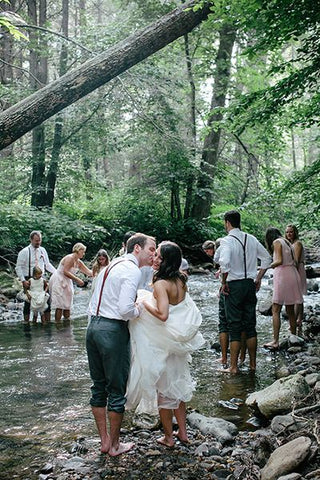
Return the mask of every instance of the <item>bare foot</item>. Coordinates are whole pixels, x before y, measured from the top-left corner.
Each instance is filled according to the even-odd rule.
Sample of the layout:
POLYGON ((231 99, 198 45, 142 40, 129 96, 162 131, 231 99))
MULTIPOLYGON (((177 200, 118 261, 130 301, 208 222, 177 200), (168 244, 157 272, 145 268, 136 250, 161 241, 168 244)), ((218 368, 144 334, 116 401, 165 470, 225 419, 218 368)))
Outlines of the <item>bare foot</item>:
POLYGON ((101 450, 100 448, 101 453, 108 453, 110 448, 110 440, 108 436, 105 441, 101 442, 101 450))
POLYGON ((175 432, 172 434, 179 439, 181 443, 188 444, 190 443, 190 441, 187 436, 188 435, 180 435, 179 431, 175 432))
POLYGON ((110 447, 108 454, 113 457, 126 453, 134 447, 136 445, 132 442, 127 442, 129 443, 119 443, 119 445, 117 449, 110 447))
POLYGON ((230 367, 230 368, 223 369, 219 369, 218 372, 222 373, 237 374, 239 373, 239 369, 238 368, 234 369, 230 367))
POLYGON ((162 437, 157 439, 157 443, 158 443, 167 447, 168 448, 174 448, 174 441, 172 440, 167 440, 166 437, 162 437))
POLYGON ((227 365, 227 359, 221 358, 217 361, 223 365, 227 365))
POLYGON ((271 350, 278 350, 279 348, 279 343, 274 341, 272 342, 270 342, 263 345, 263 347, 268 349, 271 350))

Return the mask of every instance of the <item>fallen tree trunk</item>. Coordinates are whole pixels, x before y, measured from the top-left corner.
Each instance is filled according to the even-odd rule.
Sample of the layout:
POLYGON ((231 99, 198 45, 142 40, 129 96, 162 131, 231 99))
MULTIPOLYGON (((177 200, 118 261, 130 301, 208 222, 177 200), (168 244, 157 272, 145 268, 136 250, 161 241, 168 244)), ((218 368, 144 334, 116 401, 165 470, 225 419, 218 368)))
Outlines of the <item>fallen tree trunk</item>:
POLYGON ((195 11, 192 9, 197 0, 191 0, 141 31, 132 35, 123 41, 115 45, 105 52, 91 59, 20 102, 4 111, 0 116, 0 150, 6 147, 41 123, 66 107, 109 81, 136 64, 150 56, 181 36, 186 34, 208 17, 213 2, 206 3, 204 7, 195 11))

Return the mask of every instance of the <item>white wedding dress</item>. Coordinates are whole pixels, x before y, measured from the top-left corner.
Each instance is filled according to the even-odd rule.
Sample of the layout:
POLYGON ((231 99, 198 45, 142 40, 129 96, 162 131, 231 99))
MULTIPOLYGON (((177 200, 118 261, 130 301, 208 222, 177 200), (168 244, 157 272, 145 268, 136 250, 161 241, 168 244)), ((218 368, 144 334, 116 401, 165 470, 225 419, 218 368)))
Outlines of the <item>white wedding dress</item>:
MULTIPOLYGON (((180 304, 169 306, 169 316, 166 322, 161 321, 152 315, 144 308, 138 319, 130 320, 129 324, 131 343, 131 366, 127 389, 126 409, 135 409, 138 414, 146 413, 152 415, 158 414, 158 407, 170 409, 178 408, 180 401, 189 402, 196 385, 191 377, 189 364, 191 360, 190 353, 198 349, 205 343, 199 329, 202 319, 200 312, 187 292, 185 298, 180 304)), ((139 290, 137 301, 144 299, 151 303, 155 304, 155 300, 151 291, 139 290)))

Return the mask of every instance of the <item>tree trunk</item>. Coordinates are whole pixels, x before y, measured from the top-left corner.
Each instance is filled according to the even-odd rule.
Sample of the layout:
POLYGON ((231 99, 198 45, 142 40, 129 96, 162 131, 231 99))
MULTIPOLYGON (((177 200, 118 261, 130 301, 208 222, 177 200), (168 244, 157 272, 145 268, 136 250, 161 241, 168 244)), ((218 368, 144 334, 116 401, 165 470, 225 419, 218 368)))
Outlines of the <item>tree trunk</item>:
POLYGON ((220 41, 216 61, 216 69, 214 78, 213 94, 211 104, 211 114, 208 122, 209 132, 205 138, 204 143, 198 182, 192 210, 192 217, 198 220, 205 220, 209 218, 212 202, 212 187, 214 172, 218 158, 219 147, 221 132, 221 127, 214 125, 222 120, 222 114, 220 110, 225 104, 230 75, 232 49, 235 40, 236 32, 234 27, 230 25, 225 25, 220 32, 220 41))
MULTIPOLYGON (((44 125, 38 125, 32 132, 32 171, 31 186, 32 190, 31 197, 31 205, 37 207, 45 205, 45 129, 44 125)), ((30 66, 30 82, 31 88, 35 89, 39 88, 37 78, 42 84, 46 84, 48 71, 47 64, 47 57, 39 53, 43 51, 46 45, 37 32, 31 32, 29 37, 31 47, 29 60, 30 66)), ((42 26, 46 24, 46 0, 40 0, 39 5, 39 15, 38 15, 37 0, 28 0, 28 15, 33 25, 38 25, 38 18, 39 16, 39 25, 42 26)))
MULTIPOLYGON (((184 37, 185 53, 187 69, 188 78, 190 90, 190 123, 191 145, 191 156, 195 161, 196 153, 196 102, 195 91, 196 93, 195 85, 192 68, 192 61, 190 53, 189 38, 187 34, 184 37)), ((185 201, 184 216, 184 220, 190 217, 192 205, 193 193, 195 178, 193 172, 189 172, 187 179, 187 184, 185 201)))
POLYGON ((182 218, 182 214, 180 200, 179 183, 175 180, 173 179, 171 186, 171 219, 180 221, 182 218))
POLYGON ((196 26, 206 19, 210 11, 211 2, 206 4, 202 9, 195 11, 191 8, 196 2, 192 0, 176 9, 140 32, 131 36, 103 53, 89 60, 79 67, 10 108, 0 115, 0 149, 4 148, 41 123, 66 107, 109 81, 164 47, 176 39, 189 32, 196 26))
POLYGON ((291 140, 292 155, 293 169, 296 170, 297 168, 296 155, 295 138, 293 129, 292 126, 290 130, 291 140))
MULTIPOLYGON (((51 207, 53 206, 58 169, 60 156, 62 145, 62 135, 64 120, 62 113, 55 118, 54 136, 51 156, 49 168, 47 176, 46 197, 46 206, 51 207)), ((68 37, 69 13, 69 0, 63 0, 62 5, 62 32, 65 37, 68 37)), ((66 44, 62 44, 61 49, 59 71, 61 76, 67 72, 68 50, 66 44)))
MULTIPOLYGON (((12 35, 4 29, 2 29, 0 37, 0 58, 4 61, 0 63, 0 84, 4 85, 11 84, 15 76, 12 66, 14 62, 14 41, 12 35)), ((1 1, 1 7, 2 11, 15 10, 15 1, 13 0, 9 4, 1 1)), ((0 110, 3 111, 10 107, 10 100, 7 98, 0 98, 0 110)), ((7 148, 0 153, 0 160, 11 155, 12 154, 13 146, 7 148)), ((14 169, 14 163, 13 166, 14 169)))

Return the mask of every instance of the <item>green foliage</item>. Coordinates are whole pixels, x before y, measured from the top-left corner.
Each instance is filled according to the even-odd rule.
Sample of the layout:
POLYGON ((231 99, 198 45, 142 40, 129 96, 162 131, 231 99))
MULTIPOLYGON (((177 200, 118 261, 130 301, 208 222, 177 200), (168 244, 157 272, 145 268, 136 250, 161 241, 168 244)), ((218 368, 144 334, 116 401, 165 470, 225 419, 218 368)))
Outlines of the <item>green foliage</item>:
POLYGON ((3 17, 2 18, 0 13, 0 29, 3 28, 3 29, 8 31, 10 35, 12 35, 16 40, 20 40, 22 39, 28 41, 28 38, 16 27, 7 19, 3 17))
POLYGON ((99 192, 89 202, 84 199, 78 203, 62 202, 57 202, 55 209, 59 211, 59 215, 66 215, 74 220, 92 223, 96 225, 101 225, 108 235, 105 241, 107 247, 110 252, 117 252, 122 241, 123 234, 130 230, 142 232, 156 237, 158 241, 170 239, 179 243, 191 244, 203 242, 203 238, 216 234, 214 229, 192 219, 178 221, 171 218, 166 196, 160 194, 156 197, 149 191, 134 188, 114 189, 110 194, 99 192))
POLYGON ((50 258, 58 261, 66 254, 71 252, 73 244, 80 241, 88 246, 88 257, 93 256, 96 252, 104 243, 107 236, 107 232, 103 227, 94 225, 90 222, 86 222, 71 218, 64 214, 46 209, 40 210, 13 204, 14 205, 0 205, 0 222, 1 226, 0 249, 0 255, 15 254, 29 243, 29 235, 32 230, 40 230, 43 235, 43 243, 50 255, 50 258))

